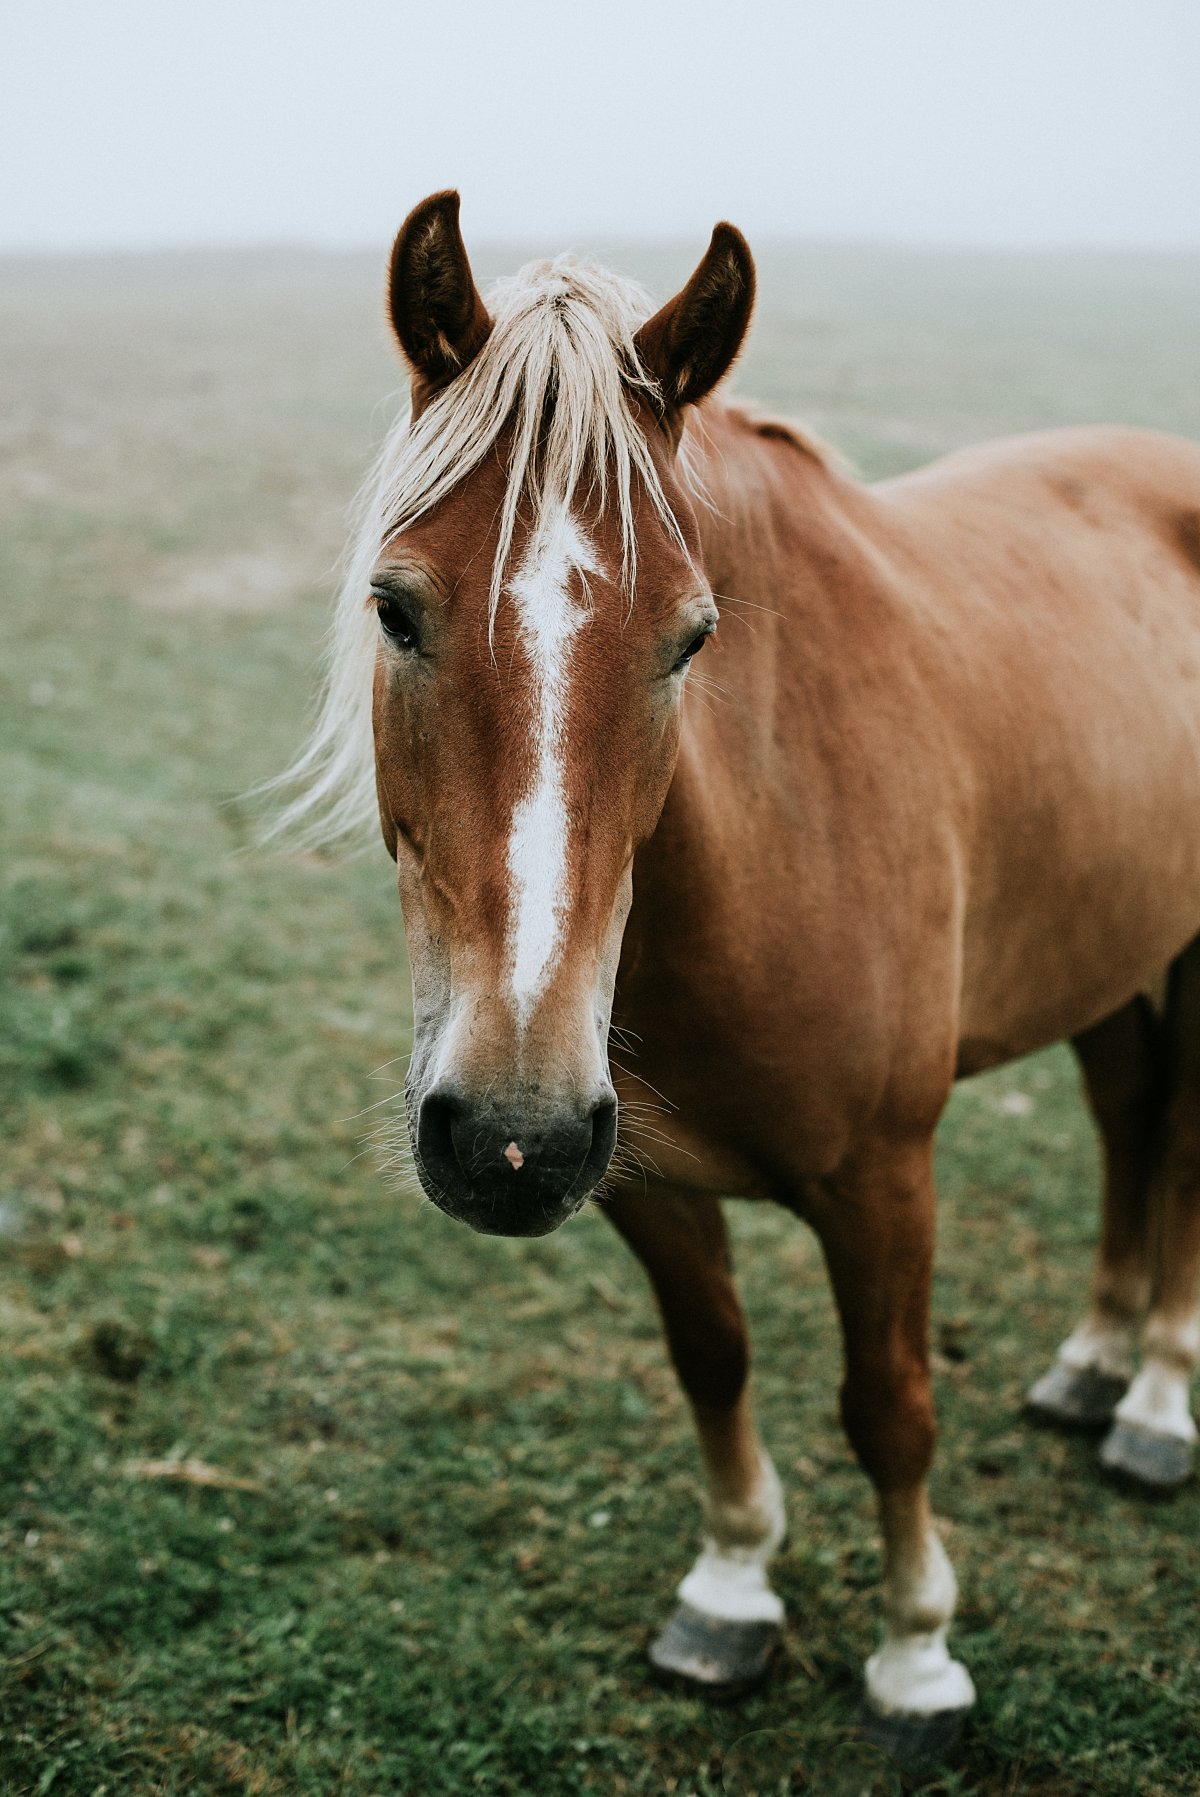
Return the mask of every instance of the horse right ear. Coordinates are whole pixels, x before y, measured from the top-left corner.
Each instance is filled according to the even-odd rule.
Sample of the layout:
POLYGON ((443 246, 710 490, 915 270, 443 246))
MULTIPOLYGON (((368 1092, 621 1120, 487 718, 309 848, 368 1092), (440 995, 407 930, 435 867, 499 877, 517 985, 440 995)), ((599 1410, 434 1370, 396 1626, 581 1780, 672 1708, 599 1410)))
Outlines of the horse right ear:
POLYGON ((640 328, 634 341, 643 370, 656 382, 668 411, 702 400, 729 369, 740 348, 748 326, 755 296, 755 268, 749 247, 741 233, 727 222, 715 226, 708 250, 685 287, 640 328))
POLYGON ((475 285, 459 226, 459 192, 449 189, 427 198, 410 213, 396 237, 391 256, 388 299, 390 316, 400 347, 415 376, 427 389, 437 390, 465 368, 480 351, 492 328, 492 322, 475 285))

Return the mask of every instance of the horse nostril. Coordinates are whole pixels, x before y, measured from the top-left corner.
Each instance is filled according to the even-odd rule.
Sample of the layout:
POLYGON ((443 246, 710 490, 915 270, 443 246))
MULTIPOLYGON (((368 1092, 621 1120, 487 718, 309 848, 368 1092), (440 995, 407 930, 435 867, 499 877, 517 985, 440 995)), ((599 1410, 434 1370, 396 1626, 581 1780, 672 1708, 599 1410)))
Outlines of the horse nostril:
POLYGON ((431 1093, 422 1102, 419 1115, 417 1147, 421 1160, 436 1179, 461 1169, 454 1139, 454 1128, 463 1115, 462 1107, 457 1100, 443 1093, 431 1093))
POLYGON ((594 1106, 591 1115, 591 1144, 587 1157, 588 1170, 595 1169, 598 1178, 607 1167, 616 1143, 618 1106, 615 1096, 603 1099, 594 1106))

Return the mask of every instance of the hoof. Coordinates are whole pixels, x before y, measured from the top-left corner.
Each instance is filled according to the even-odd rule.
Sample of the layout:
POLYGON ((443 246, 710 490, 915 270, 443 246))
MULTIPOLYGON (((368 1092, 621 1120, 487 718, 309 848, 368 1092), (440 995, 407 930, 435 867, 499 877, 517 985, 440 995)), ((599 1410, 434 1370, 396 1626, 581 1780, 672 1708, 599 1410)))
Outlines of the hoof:
POLYGON ((1127 1389, 1128 1381, 1119 1376, 1105 1373, 1093 1367, 1075 1368, 1058 1361, 1031 1388, 1026 1399, 1026 1411, 1037 1420, 1068 1429, 1098 1429, 1109 1425, 1116 1406, 1127 1389))
POLYGON ((1100 1462, 1105 1471, 1124 1484, 1131 1485, 1145 1494, 1160 1496, 1171 1495, 1182 1487, 1193 1474, 1195 1446, 1173 1435, 1151 1430, 1137 1423, 1119 1420, 1113 1426, 1100 1448, 1100 1462))
POLYGON ((656 1671, 683 1680, 710 1696, 727 1699, 743 1695, 762 1681, 783 1635, 780 1624, 767 1621, 731 1621, 707 1616, 684 1601, 649 1648, 649 1658, 656 1671))
POLYGON ((882 1752, 903 1772, 913 1775, 933 1770, 944 1763, 958 1745, 967 1719, 971 1712, 970 1707, 939 1711, 927 1715, 896 1712, 884 1713, 867 1700, 859 1708, 858 1733, 882 1752))

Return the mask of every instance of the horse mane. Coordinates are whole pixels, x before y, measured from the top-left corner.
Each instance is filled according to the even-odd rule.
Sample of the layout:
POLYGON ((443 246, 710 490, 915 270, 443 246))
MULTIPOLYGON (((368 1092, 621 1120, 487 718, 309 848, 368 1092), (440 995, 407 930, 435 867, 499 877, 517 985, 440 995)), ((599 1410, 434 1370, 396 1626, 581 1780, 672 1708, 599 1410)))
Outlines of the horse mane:
POLYGON ((495 283, 485 297, 494 327, 476 359, 414 418, 406 405, 390 430, 359 495, 328 647, 324 695, 312 735, 293 766, 264 789, 291 795, 267 829, 268 838, 286 837, 297 846, 318 847, 356 836, 377 817, 370 701, 377 629, 365 595, 382 543, 429 512, 511 432, 506 486, 489 594, 489 631, 499 604, 519 511, 535 534, 569 503, 584 479, 602 507, 613 501, 622 539, 622 581, 631 594, 637 566, 631 484, 637 475, 658 516, 682 544, 683 539, 629 401, 629 388, 655 395, 655 385, 642 366, 633 339, 653 307, 643 288, 589 260, 566 255, 536 262, 495 283))

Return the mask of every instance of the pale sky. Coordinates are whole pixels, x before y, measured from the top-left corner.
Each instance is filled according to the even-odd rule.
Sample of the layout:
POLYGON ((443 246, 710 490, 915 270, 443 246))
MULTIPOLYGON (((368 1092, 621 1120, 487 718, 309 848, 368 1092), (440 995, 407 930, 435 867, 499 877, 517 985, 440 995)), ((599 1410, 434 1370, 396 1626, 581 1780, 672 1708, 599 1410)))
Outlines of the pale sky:
POLYGON ((0 250, 294 243, 380 248, 413 202, 440 186, 459 185, 468 239, 547 238, 577 247, 606 236, 698 238, 722 215, 756 236, 1006 246, 1200 247, 1200 0, 618 0, 392 0, 9 0, 0 29, 0 250))

